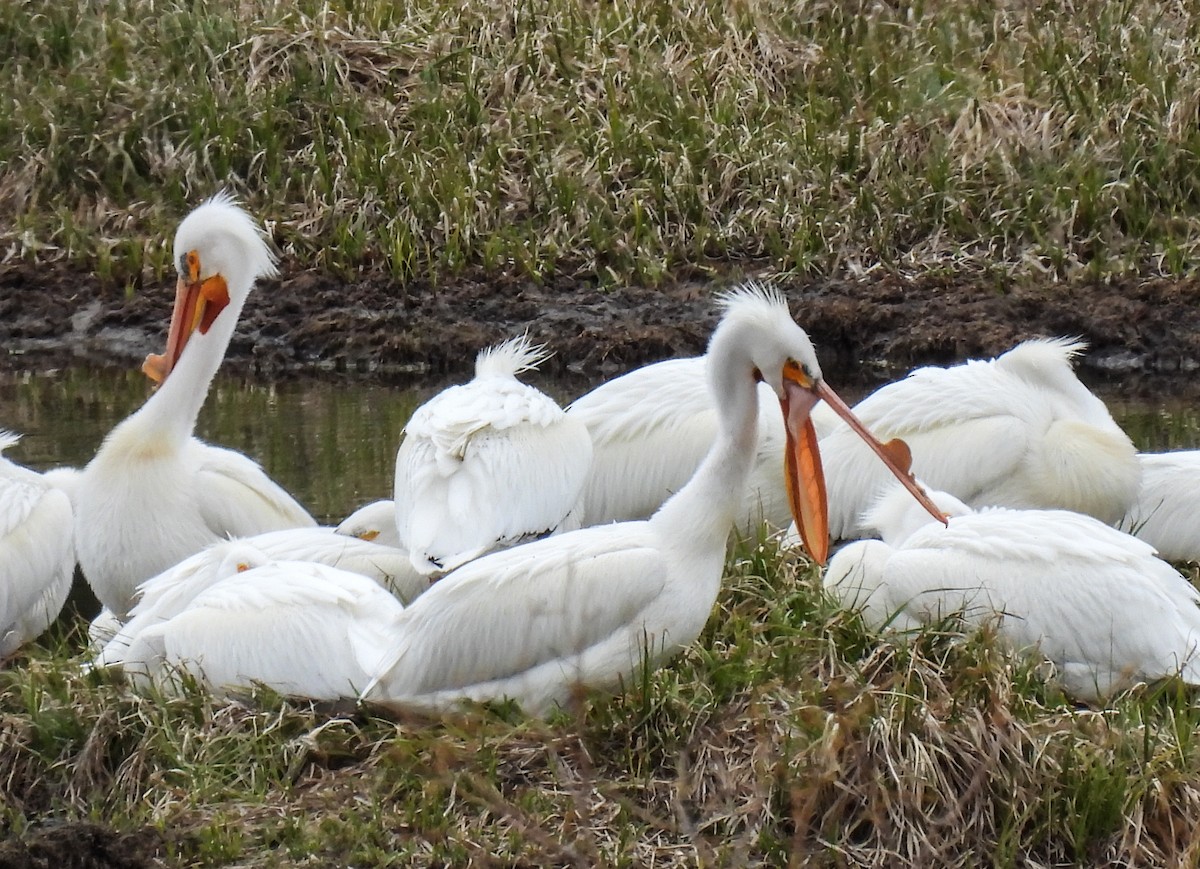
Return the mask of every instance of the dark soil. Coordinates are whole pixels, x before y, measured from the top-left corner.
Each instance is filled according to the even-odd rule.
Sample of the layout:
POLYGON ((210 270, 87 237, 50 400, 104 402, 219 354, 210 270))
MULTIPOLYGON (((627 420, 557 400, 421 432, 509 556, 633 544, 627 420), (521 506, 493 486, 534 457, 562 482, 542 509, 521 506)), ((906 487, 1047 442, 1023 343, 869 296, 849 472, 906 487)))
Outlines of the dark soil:
POLYGON ((153 859, 155 852, 161 849, 162 841, 158 833, 148 829, 132 833, 120 833, 95 823, 83 822, 62 822, 35 829, 18 838, 0 844, 0 869, 136 869, 158 865, 153 859))
MULTIPOLYGON (((418 281, 403 288, 385 275, 367 273, 348 279, 292 268, 280 279, 263 282, 248 302, 225 363, 226 370, 270 378, 316 374, 388 380, 412 375, 457 376, 469 374, 476 350, 525 330, 556 352, 542 371, 599 381, 650 361, 702 352, 716 316, 710 290, 733 281, 682 282, 662 288, 600 287, 583 281, 559 279, 540 285, 528 280, 463 278, 434 287, 418 281)), ((781 282, 797 319, 812 335, 830 381, 867 383, 897 376, 920 364, 948 364, 969 357, 992 356, 1031 336, 1079 336, 1091 346, 1081 364, 1085 374, 1131 384, 1183 383, 1200 364, 1200 279, 1128 279, 1090 283, 1030 285, 947 275, 911 280, 886 275, 863 280, 796 280, 781 282)), ((174 293, 171 281, 149 281, 137 291, 103 285, 89 274, 63 266, 0 265, 0 371, 41 370, 69 365, 138 366, 147 353, 161 351, 174 293)))

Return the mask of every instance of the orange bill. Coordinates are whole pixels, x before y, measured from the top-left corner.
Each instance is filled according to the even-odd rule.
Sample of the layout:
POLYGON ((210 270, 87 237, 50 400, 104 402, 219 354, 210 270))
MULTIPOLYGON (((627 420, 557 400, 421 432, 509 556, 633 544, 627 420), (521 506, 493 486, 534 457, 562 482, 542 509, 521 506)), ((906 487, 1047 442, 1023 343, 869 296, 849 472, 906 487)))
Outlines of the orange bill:
POLYGON ((797 528, 806 549, 817 563, 824 564, 828 556, 829 536, 827 489, 819 453, 817 435, 810 417, 811 411, 818 400, 823 400, 877 453, 892 472, 932 516, 945 524, 947 520, 915 480, 911 472, 911 452, 904 440, 896 439, 883 444, 871 434, 841 398, 823 381, 813 379, 797 365, 790 363, 783 370, 784 397, 781 402, 785 418, 786 440, 785 476, 790 505, 797 528))
POLYGON ((201 281, 198 275, 198 259, 189 258, 190 280, 185 280, 182 275, 177 282, 176 296, 164 354, 149 354, 142 367, 143 372, 157 383, 161 383, 174 367, 193 333, 198 329, 204 335, 220 313, 229 303, 228 289, 223 277, 219 273, 201 281))
POLYGON ((785 451, 786 462, 785 479, 792 513, 805 548, 814 560, 823 565, 828 558, 829 534, 827 491, 818 448, 818 438, 810 417, 810 412, 817 399, 816 393, 785 380, 785 396, 783 402, 787 445, 785 451))
POLYGON ((818 396, 823 400, 877 453, 889 469, 927 511, 936 519, 944 524, 948 524, 947 517, 942 513, 916 481, 911 471, 912 460, 910 448, 903 440, 897 438, 885 443, 880 442, 853 413, 847 404, 823 381, 818 381, 813 386, 818 396))

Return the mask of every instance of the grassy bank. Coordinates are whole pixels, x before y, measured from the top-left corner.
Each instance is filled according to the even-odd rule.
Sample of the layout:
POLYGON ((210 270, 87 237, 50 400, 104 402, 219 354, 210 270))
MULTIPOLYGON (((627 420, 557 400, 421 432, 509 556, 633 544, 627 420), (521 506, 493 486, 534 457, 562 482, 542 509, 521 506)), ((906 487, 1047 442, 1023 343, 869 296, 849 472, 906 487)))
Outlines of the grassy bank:
POLYGON ((553 0, 515 3, 243 2, 148 0, 34 2, 0 6, 0 248, 6 257, 76 259, 119 281, 145 267, 163 270, 173 224, 186 209, 220 186, 234 189, 271 223, 279 243, 305 264, 341 270, 378 265, 398 277, 445 277, 468 267, 538 276, 554 273, 648 282, 719 261, 753 259, 769 269, 828 274, 968 267, 1031 275, 1176 273, 1194 268, 1200 216, 1200 6, 1136 1, 1037 5, 927 2, 910 5, 696 0, 586 4, 553 0))
MULTIPOLYGON (((169 269, 168 241, 184 211, 219 187, 237 191, 297 263, 338 272, 383 268, 400 280, 448 279, 463 271, 653 283, 733 261, 804 274, 961 269, 1049 279, 1194 270, 1200 213, 1200 5, 1139 3, 858 5, 832 2, 460 3, 68 0, 0 5, 0 260, 71 260, 114 282, 169 269)), ((506 707, 439 722, 405 721, 260 697, 248 704, 130 695, 118 682, 82 672, 79 630, 32 647, 0 672, 0 867, 20 865, 33 841, 57 842, 62 866, 97 828, 163 866, 396 866, 1159 865, 1200 860, 1200 712, 1193 693, 1170 684, 1132 692, 1104 710, 1080 709, 985 637, 959 637, 950 624, 904 643, 872 635, 821 597, 817 570, 767 543, 739 546, 705 635, 679 660, 614 697, 592 697, 551 721, 533 721, 506 707)))
POLYGON ((70 842, 68 820, 92 820, 138 838, 165 865, 549 866, 968 865, 1161 865, 1187 858, 1200 817, 1200 714, 1188 695, 1170 686, 1126 696, 1105 712, 1076 709, 1025 665, 1016 664, 982 636, 963 641, 950 630, 928 631, 909 646, 876 639, 823 600, 815 570, 766 544, 739 548, 714 615, 702 639, 669 669, 648 675, 620 698, 589 697, 576 713, 539 723, 504 708, 445 723, 393 722, 364 711, 340 714, 262 697, 258 706, 216 704, 199 694, 177 699, 131 697, 116 683, 78 674, 69 643, 34 651, 21 665, 0 672, 0 830, 32 837, 44 815, 56 819, 52 833, 70 842))

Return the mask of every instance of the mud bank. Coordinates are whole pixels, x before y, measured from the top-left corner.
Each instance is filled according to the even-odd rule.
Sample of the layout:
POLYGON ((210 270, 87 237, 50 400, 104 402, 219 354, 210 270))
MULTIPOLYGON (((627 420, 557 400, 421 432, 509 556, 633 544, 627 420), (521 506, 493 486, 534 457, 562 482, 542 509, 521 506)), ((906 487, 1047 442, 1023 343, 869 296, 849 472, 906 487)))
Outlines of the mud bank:
MULTIPOLYGON (((348 279, 293 268, 259 286, 248 303, 226 359, 226 370, 263 377, 344 376, 382 380, 467 374, 477 349, 526 330, 556 352, 543 370, 598 381, 651 361, 701 352, 716 318, 710 290, 735 281, 683 281, 663 288, 603 287, 571 279, 540 284, 525 280, 464 278, 435 286, 418 282, 402 287, 383 274, 364 274, 348 279)), ((999 353, 1028 336, 1082 336, 1091 346, 1080 365, 1086 376, 1160 390, 1164 382, 1185 391, 1200 363, 1200 280, 1129 279, 1103 283, 1019 285, 942 275, 913 280, 882 276, 858 281, 804 280, 780 281, 797 319, 813 337, 827 372, 838 371, 837 379, 868 383, 898 376, 920 364, 942 364, 999 353)), ((0 266, 0 370, 29 371, 73 365, 138 366, 147 353, 161 351, 174 293, 169 281, 150 282, 135 291, 105 285, 69 267, 0 266)))

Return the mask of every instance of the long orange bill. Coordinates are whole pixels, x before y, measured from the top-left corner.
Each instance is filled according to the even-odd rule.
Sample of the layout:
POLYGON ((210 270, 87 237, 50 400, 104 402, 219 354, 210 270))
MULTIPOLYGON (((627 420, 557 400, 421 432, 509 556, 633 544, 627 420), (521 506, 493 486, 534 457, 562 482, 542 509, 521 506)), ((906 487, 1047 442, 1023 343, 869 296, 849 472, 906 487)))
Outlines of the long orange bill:
POLYGON ((142 366, 142 372, 157 383, 161 383, 175 366, 191 336, 198 329, 204 335, 218 315, 230 301, 225 280, 218 274, 203 281, 195 280, 189 282, 180 277, 177 283, 176 296, 164 354, 149 354, 142 366))
POLYGON ((948 521, 915 480, 911 472, 911 453, 906 443, 898 438, 883 444, 870 433, 842 399, 824 381, 813 381, 797 369, 785 369, 783 409, 786 422, 786 483, 794 519, 806 549, 818 563, 824 564, 828 556, 829 544, 827 493, 815 430, 810 419, 811 410, 818 399, 823 400, 877 453, 896 477, 933 517, 944 524, 948 521))
POLYGON ((828 558, 829 538, 827 492, 818 446, 818 438, 810 417, 811 409, 819 398, 813 390, 784 380, 784 397, 781 403, 785 419, 786 440, 785 457, 785 477, 792 514, 805 548, 814 560, 823 565, 828 558))
POLYGON ((912 461, 910 448, 902 439, 896 438, 884 443, 880 442, 853 413, 847 404, 822 380, 815 384, 816 392, 881 458, 889 469, 930 515, 944 525, 948 525, 948 520, 916 481, 911 471, 912 461))

